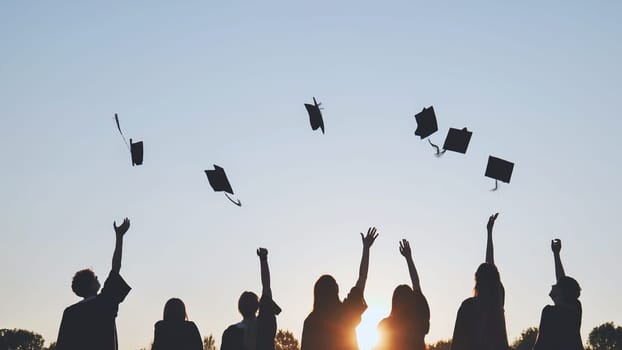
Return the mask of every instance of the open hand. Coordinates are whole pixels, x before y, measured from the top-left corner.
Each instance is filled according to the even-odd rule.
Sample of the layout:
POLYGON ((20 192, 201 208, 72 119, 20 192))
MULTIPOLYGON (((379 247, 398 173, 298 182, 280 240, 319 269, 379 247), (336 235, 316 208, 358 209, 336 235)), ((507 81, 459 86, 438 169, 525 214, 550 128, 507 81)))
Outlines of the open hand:
POLYGON ((265 248, 258 248, 257 251, 257 255, 262 259, 266 259, 268 254, 268 250, 265 248))
POLYGON ((495 221, 497 218, 499 214, 500 213, 495 213, 495 214, 490 216, 487 225, 487 230, 490 234, 492 232, 495 221))
POLYGON ((406 258, 408 258, 412 256, 411 249, 408 240, 404 239, 402 239, 399 243, 399 250, 400 254, 406 258))
POLYGON ((116 235, 122 237, 128 230, 130 226, 130 222, 128 218, 125 218, 120 226, 117 227, 116 222, 115 220, 113 223, 113 225, 116 235))
POLYGON ((371 247, 378 235, 376 232, 377 231, 375 227, 370 227, 368 230, 366 235, 363 235, 363 233, 360 233, 362 241, 364 248, 365 248, 369 249, 371 247))
POLYGON ((551 242, 551 247, 552 251, 556 254, 559 254, 561 250, 562 246, 561 240, 559 239, 553 239, 551 242))

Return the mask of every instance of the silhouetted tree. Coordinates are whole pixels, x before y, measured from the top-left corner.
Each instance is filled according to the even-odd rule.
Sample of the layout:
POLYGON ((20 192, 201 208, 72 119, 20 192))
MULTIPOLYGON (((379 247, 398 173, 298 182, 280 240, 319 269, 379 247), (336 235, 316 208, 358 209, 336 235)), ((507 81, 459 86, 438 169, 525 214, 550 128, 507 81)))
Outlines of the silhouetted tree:
POLYGON ((515 350, 532 350, 536 340, 538 333, 538 329, 535 327, 531 327, 522 331, 521 335, 514 342, 511 347, 515 350))
POLYGON ((622 327, 618 326, 616 327, 613 322, 608 322, 603 324, 592 329, 588 337, 589 350, 622 350, 622 327))
POLYGON ((451 348, 451 343, 452 345, 451 339, 447 339, 449 340, 442 340, 437 342, 433 344, 429 344, 427 348, 429 350, 450 350, 451 348))
POLYGON ((211 333, 209 336, 203 338, 203 349, 206 350, 217 350, 215 339, 211 333))
POLYGON ((299 342, 291 331, 287 330, 278 330, 275 339, 275 350, 300 350, 299 342))
POLYGON ((43 350, 44 340, 41 335, 27 330, 19 329, 0 329, 0 350, 43 350))
POLYGON ((56 350, 56 342, 52 342, 49 347, 44 350, 56 350))

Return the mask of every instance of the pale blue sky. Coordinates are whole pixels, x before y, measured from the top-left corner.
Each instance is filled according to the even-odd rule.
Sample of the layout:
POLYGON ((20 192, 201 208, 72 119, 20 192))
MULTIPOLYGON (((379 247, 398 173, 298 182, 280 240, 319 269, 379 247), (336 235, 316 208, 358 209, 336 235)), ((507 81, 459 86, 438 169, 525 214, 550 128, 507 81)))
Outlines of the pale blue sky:
POLYGON ((213 333, 219 341, 224 327, 238 320, 237 299, 242 290, 261 291, 256 246, 269 248, 274 295, 284 309, 278 324, 300 336, 304 319, 312 307, 312 285, 321 273, 333 273, 344 293, 355 283, 361 248, 359 232, 374 224, 381 234, 372 250, 366 296, 370 308, 362 326, 372 328, 387 314, 393 288, 408 281, 407 269, 397 249, 398 238, 409 238, 432 314, 429 342, 451 337, 458 304, 472 293, 474 271, 484 257, 486 219, 499 210, 495 241, 496 258, 506 290, 506 315, 509 337, 515 339, 523 329, 537 324, 555 274, 548 241, 556 236, 563 240, 562 256, 567 272, 583 285, 583 336, 603 321, 622 322, 619 201, 622 193, 618 135, 622 129, 619 107, 622 90, 622 4, 618 1, 485 2, 345 1, 291 2, 185 2, 141 1, 112 3, 3 1, 0 5, 0 160, 4 165, 0 177, 2 241, 0 328, 27 328, 41 333, 48 341, 55 340, 63 308, 79 299, 71 293, 70 280, 76 270, 92 266, 103 278, 109 270, 113 246, 112 221, 128 216, 133 224, 127 236, 122 273, 134 289, 121 307, 117 321, 121 350, 147 346, 167 298, 182 297, 204 336, 213 333), (414 135, 416 111, 434 104, 441 130, 431 138, 440 143, 448 127, 467 127, 475 133, 466 156, 453 153, 435 159, 429 146, 414 135), (516 162, 512 183, 490 193, 493 181, 482 176, 489 154, 516 162), (238 208, 210 188, 203 171, 215 163, 225 168, 243 207, 238 208), (118 112, 126 135, 145 142, 145 164, 134 169, 112 119, 118 112), (324 104, 326 135, 311 131, 304 106, 315 96, 324 104))

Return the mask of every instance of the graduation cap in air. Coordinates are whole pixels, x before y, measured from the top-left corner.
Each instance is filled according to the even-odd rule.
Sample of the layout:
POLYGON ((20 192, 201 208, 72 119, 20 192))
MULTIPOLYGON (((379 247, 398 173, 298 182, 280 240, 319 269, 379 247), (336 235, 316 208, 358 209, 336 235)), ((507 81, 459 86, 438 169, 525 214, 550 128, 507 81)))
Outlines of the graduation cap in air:
POLYGON ((506 183, 510 183, 511 176, 513 171, 514 163, 496 157, 490 156, 489 157, 485 173, 485 176, 491 178, 495 179, 495 187, 491 190, 495 192, 498 188, 498 180, 506 183))
POLYGON ((238 198, 237 202, 232 199, 227 193, 234 194, 234 193, 223 168, 218 166, 214 164, 214 170, 205 170, 208 180, 210 184, 214 191, 219 192, 225 192, 225 195, 230 201, 238 206, 241 206, 241 202, 238 198))
POLYGON ((321 111, 321 104, 316 101, 315 97, 313 97, 314 104, 305 104, 306 109, 309 115, 312 130, 317 130, 319 127, 324 135, 324 124, 321 111))
POLYGON ((423 108, 423 110, 415 115, 415 117, 417 124, 417 128, 414 133, 422 139, 426 138, 431 135, 438 131, 438 127, 436 118, 433 106, 427 108, 423 108))
POLYGON ((141 141, 134 143, 131 137, 129 145, 123 134, 121 130, 118 116, 115 112, 115 121, 118 129, 126 145, 129 149, 131 154, 132 165, 142 165, 143 161, 143 142, 141 141))
POLYGON ((471 138, 472 132, 467 130, 466 126, 465 128, 461 129, 451 128, 449 130, 443 146, 443 153, 448 150, 460 153, 465 154, 471 138))

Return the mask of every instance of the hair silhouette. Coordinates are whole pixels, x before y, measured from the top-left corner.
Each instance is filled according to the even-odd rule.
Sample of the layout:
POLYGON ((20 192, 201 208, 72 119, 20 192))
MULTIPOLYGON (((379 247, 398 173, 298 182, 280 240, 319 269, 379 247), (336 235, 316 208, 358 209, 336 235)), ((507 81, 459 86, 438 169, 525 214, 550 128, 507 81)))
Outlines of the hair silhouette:
POLYGON ((168 321, 183 321, 188 319, 185 305, 181 299, 175 298, 171 298, 166 302, 163 313, 163 320, 168 321))
POLYGON ((241 295, 238 301, 238 309, 240 313, 245 319, 248 318, 255 317, 258 310, 259 304, 258 296, 254 292, 244 291, 241 295))
POLYGON ((329 310, 333 310, 336 305, 341 304, 338 293, 339 289, 336 280, 330 275, 326 274, 319 277, 314 286, 314 294, 313 311, 324 312, 329 310))
POLYGON ((165 303, 163 315, 163 319, 154 325, 154 340, 151 350, 203 350, 203 345, 200 333, 195 323, 188 320, 186 309, 185 305, 181 299, 177 298, 171 298, 165 303))
POLYGON ((475 279, 474 296, 480 301, 483 306, 492 310, 503 309, 503 304, 504 288, 500 280, 500 275, 496 266, 490 263, 482 263, 478 268, 475 274, 475 279))
POLYGON ((561 298, 568 303, 576 301, 580 296, 581 289, 578 283, 574 278, 567 276, 563 276, 557 281, 557 285, 559 288, 561 293, 560 294, 561 298))
POLYGON ((78 296, 86 298, 92 295, 96 294, 99 289, 99 285, 96 285, 97 278, 94 272, 90 269, 84 269, 75 273, 73 278, 71 287, 73 292, 78 296))
POLYGON ((405 284, 397 286, 394 291, 392 297, 392 306, 390 316, 399 319, 404 319, 408 317, 413 306, 413 291, 411 287, 405 284))

